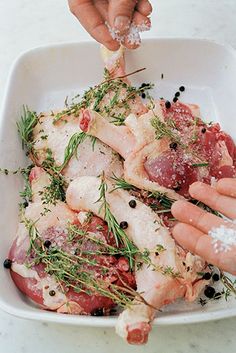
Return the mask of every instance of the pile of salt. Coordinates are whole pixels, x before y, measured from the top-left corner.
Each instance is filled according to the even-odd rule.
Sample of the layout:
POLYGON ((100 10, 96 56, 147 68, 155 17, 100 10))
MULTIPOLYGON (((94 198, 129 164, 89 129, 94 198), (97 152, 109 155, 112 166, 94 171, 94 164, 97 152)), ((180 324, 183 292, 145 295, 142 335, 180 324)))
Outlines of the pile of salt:
POLYGON ((212 240, 212 243, 214 247, 215 253, 231 251, 232 246, 236 246, 236 229, 228 227, 221 225, 221 226, 217 228, 213 228, 207 233, 211 236, 212 240))
POLYGON ((148 24, 144 23, 137 25, 136 25, 133 23, 131 23, 128 33, 125 35, 121 35, 119 31, 113 28, 106 22, 106 24, 113 39, 117 41, 122 44, 123 43, 125 42, 125 39, 129 44, 134 45, 140 45, 141 41, 140 33, 145 31, 150 30, 150 26, 148 24))

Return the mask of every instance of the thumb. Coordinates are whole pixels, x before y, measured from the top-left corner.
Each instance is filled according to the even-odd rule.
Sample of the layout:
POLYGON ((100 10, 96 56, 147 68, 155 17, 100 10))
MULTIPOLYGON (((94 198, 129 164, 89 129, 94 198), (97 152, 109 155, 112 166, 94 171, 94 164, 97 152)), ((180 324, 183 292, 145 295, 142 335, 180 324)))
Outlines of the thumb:
POLYGON ((109 3, 109 11, 108 9, 110 26, 119 32, 120 35, 125 35, 128 31, 132 20, 135 7, 137 4, 137 0, 110 0, 109 3))

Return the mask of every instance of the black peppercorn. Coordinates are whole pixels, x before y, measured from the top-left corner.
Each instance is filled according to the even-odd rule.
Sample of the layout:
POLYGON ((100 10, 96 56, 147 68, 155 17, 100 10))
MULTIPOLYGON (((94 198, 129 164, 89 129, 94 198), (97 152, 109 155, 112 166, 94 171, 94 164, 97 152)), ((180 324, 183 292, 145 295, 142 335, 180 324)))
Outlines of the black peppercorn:
POLYGON ((210 298, 210 299, 214 297, 215 293, 215 289, 213 287, 209 286, 207 286, 204 291, 204 295, 208 298, 210 298))
POLYGON ((185 91, 185 87, 184 86, 180 86, 182 87, 179 87, 179 91, 184 92, 185 91))
POLYGON ((180 92, 176 92, 175 95, 175 97, 179 97, 180 96, 180 92))
POLYGON ((201 132, 204 133, 206 133, 206 128, 202 128, 201 132))
POLYGON ((55 296, 56 292, 54 290, 50 290, 49 293, 50 296, 55 296))
POLYGON ((44 246, 47 248, 49 248, 51 244, 51 241, 50 240, 46 240, 44 243, 44 246))
POLYGON ((7 259, 4 260, 3 264, 4 268, 9 269, 10 269, 12 264, 12 260, 7 258, 7 259))
POLYGON ((210 272, 206 272, 206 274, 205 272, 202 278, 206 280, 210 280, 211 276, 211 273, 210 272))
POLYGON ((122 221, 120 224, 120 227, 123 229, 127 229, 128 227, 128 223, 126 221, 122 221))
POLYGON ((165 102, 165 107, 168 109, 172 108, 171 107, 171 103, 168 101, 165 102))
POLYGON ((219 281, 220 277, 216 272, 215 275, 214 273, 212 277, 213 281, 217 282, 215 281, 219 281))
POLYGON ((28 201, 25 200, 23 203, 23 207, 25 208, 28 207, 29 204, 28 201))
POLYGON ((174 96, 173 101, 175 104, 178 100, 178 98, 176 97, 175 98, 174 96))
POLYGON ((141 95, 141 96, 144 100, 146 98, 146 94, 143 92, 141 95))
POLYGON ((94 309, 91 313, 92 316, 103 316, 104 314, 103 308, 96 308, 98 309, 94 309))
POLYGON ((175 152, 178 146, 179 145, 175 142, 171 142, 173 143, 170 143, 169 147, 171 148, 169 149, 175 150, 175 152))
POLYGON ((135 200, 133 199, 129 201, 129 205, 131 208, 135 208, 137 204, 135 200))

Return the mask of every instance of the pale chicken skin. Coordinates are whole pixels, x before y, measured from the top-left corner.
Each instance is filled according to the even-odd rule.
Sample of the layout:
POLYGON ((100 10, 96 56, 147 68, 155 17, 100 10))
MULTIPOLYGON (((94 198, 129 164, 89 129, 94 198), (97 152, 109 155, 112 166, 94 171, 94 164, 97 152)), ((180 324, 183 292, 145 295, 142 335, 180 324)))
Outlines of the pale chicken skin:
MULTIPOLYGON (((129 91, 130 83, 126 77, 123 78, 113 85, 109 87, 109 82, 116 82, 115 78, 125 76, 125 70, 124 51, 122 48, 116 53, 109 52, 106 48, 102 48, 102 55, 106 69, 109 74, 108 85, 105 80, 100 93, 98 84, 94 89, 96 94, 91 91, 84 101, 84 105, 88 104, 90 108, 99 110, 109 121, 113 121, 116 117, 111 117, 113 111, 116 116, 126 116, 131 112, 137 116, 147 112, 147 108, 142 102, 141 98, 135 93, 129 91), (99 93, 102 97, 97 104, 96 97, 99 93), (109 109, 109 114, 106 112, 112 101, 114 107, 109 109), (124 108, 124 101, 128 102, 128 108, 124 108), (131 98, 127 100, 127 96, 131 98)), ((56 166, 59 167, 63 165, 66 149, 73 135, 81 133, 82 131, 79 126, 79 120, 82 110, 78 110, 76 114, 66 110, 57 121, 57 114, 47 113, 39 115, 38 122, 33 131, 33 140, 34 160, 39 166, 43 166, 49 155, 53 158, 56 166)), ((65 166, 61 171, 68 182, 79 176, 90 175, 99 176, 103 171, 108 175, 116 174, 120 176, 123 172, 123 166, 118 155, 106 144, 99 140, 93 141, 88 137, 80 143, 76 149, 76 151, 65 166)))
MULTIPOLYGON (((144 298, 150 305, 143 303, 134 302, 131 308, 125 309, 118 318, 117 329, 118 334, 132 344, 142 344, 146 342, 156 310, 167 304, 172 302, 178 298, 184 297, 189 301, 196 299, 202 289, 208 282, 199 277, 198 273, 205 269, 206 265, 204 261, 199 257, 186 253, 181 249, 177 247, 167 228, 162 225, 159 218, 149 207, 138 201, 134 209, 130 208, 129 203, 132 198, 128 192, 123 190, 118 190, 112 191, 113 187, 109 181, 105 181, 108 187, 106 195, 106 199, 112 213, 115 217, 118 223, 125 221, 128 223, 126 234, 135 245, 142 251, 148 249, 150 253, 150 260, 152 265, 142 264, 141 268, 136 268, 135 274, 137 286, 137 292, 141 293, 144 298), (172 274, 164 273, 167 268, 171 268, 172 274), (162 251, 157 251, 161 247, 162 251)), ((101 181, 97 178, 91 177, 82 177, 73 181, 67 189, 66 198, 68 204, 71 209, 76 210, 81 209, 92 212, 96 215, 105 219, 104 209, 101 206, 101 200, 99 203, 101 181)))
MULTIPOLYGON (((57 122, 57 124, 53 124, 53 117, 49 114, 44 114, 39 117, 38 123, 34 129, 34 133, 33 138, 34 142, 34 149, 36 156, 36 160, 38 165, 42 166, 44 161, 47 160, 48 150, 52 151, 52 156, 55 162, 55 165, 60 167, 63 164, 65 152, 71 138, 75 134, 82 132, 79 127, 79 121, 77 117, 68 117, 62 121, 57 122)), ((123 167, 119 156, 108 146, 98 140, 93 144, 90 138, 86 138, 82 143, 78 145, 75 155, 70 159, 67 165, 63 168, 62 173, 68 182, 79 176, 90 175, 99 176, 103 170, 109 175, 115 172, 120 176, 123 172, 123 167)))

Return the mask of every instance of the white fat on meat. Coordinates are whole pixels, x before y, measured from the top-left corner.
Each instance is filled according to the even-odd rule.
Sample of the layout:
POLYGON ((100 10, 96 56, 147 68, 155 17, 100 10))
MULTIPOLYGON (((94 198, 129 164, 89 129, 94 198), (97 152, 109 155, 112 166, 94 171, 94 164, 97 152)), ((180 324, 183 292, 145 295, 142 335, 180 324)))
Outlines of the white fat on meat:
POLYGON ((27 267, 23 264, 19 264, 15 262, 13 262, 11 268, 11 270, 19 275, 24 278, 32 278, 37 280, 38 282, 40 279, 37 272, 36 271, 31 269, 27 267))
MULTIPOLYGON (((158 216, 147 206, 137 200, 137 204, 134 209, 130 208, 129 202, 132 198, 127 191, 119 189, 110 192, 113 188, 112 184, 107 180, 108 189, 106 195, 106 199, 109 205, 111 212, 119 223, 123 221, 128 222, 128 227, 125 231, 127 235, 141 251, 149 249, 151 262, 159 268, 160 266, 164 269, 170 267, 175 272, 181 272, 181 281, 171 276, 165 275, 161 272, 157 270, 153 271, 152 268, 144 264, 135 272, 137 286, 137 290, 151 306, 138 302, 134 302, 134 304, 130 309, 126 309, 119 317, 117 327, 117 331, 123 338, 127 339, 131 331, 138 329, 142 330, 144 323, 147 325, 153 320, 156 310, 152 307, 158 309, 164 305, 169 303, 180 297, 184 297, 187 289, 186 284, 190 286, 196 280, 197 276, 193 268, 192 275, 187 278, 186 270, 182 264, 183 259, 178 254, 176 245, 167 228, 162 225, 158 216), (165 250, 157 254, 155 250, 160 244, 165 250)), ((78 210, 91 211, 96 215, 104 219, 104 210, 100 209, 102 201, 98 201, 100 194, 99 188, 101 181, 99 178, 89 177, 81 177, 71 182, 67 190, 66 197, 69 207, 74 210, 78 210)), ((148 326, 145 326, 145 332, 148 331, 148 326)), ((203 268, 204 263, 202 260, 201 269, 203 268)))
POLYGON ((44 305, 52 310, 55 310, 59 308, 66 303, 67 303, 67 299, 65 294, 61 290, 60 286, 52 276, 47 276, 42 279, 38 282, 37 287, 38 289, 42 290, 43 296, 43 305, 44 305), (48 293, 53 290, 55 294, 56 295, 52 296, 48 293))
POLYGON ((224 141, 220 141, 217 143, 219 152, 221 154, 221 158, 219 163, 219 167, 227 165, 228 166, 233 166, 233 160, 229 154, 227 147, 224 141))

